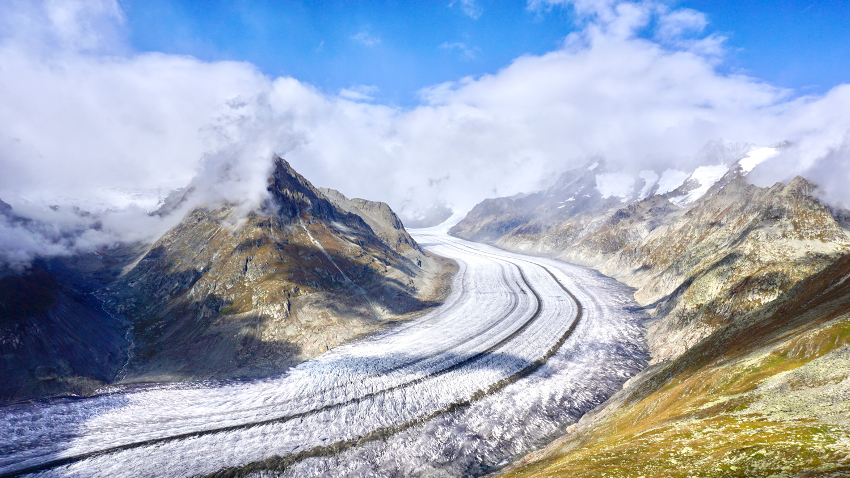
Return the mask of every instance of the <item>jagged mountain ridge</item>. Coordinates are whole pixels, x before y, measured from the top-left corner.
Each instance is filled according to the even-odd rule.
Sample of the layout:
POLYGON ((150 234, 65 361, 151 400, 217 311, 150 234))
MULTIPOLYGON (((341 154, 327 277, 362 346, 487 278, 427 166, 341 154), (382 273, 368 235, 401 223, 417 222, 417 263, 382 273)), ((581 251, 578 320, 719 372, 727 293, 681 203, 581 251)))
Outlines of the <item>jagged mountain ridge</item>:
POLYGON ((184 220, 155 243, 143 259, 123 276, 113 293, 117 309, 134 321, 134 336, 139 338, 126 380, 157 380, 259 376, 281 370, 338 344, 380 329, 405 314, 431 306, 429 281, 439 267, 435 260, 423 254, 408 235, 409 250, 398 253, 366 223, 380 225, 380 221, 341 209, 282 159, 277 157, 269 181, 270 199, 258 210, 251 212, 236 229, 225 226, 236 208, 226 205, 213 210, 199 208, 190 212, 184 220))
MULTIPOLYGON (((651 180, 642 175, 624 177, 615 171, 609 171, 603 158, 594 158, 591 165, 563 172, 553 185, 545 191, 502 198, 486 199, 477 205, 452 230, 452 234, 471 240, 495 241, 506 235, 538 234, 551 227, 563 226, 558 233, 563 244, 573 244, 600 225, 599 218, 612 215, 623 207, 648 198, 661 197, 680 208, 689 206, 706 194, 710 187, 723 179, 728 171, 739 165, 739 160, 762 150, 775 151, 788 143, 780 143, 769 148, 756 148, 753 144, 722 141, 711 141, 696 154, 692 161, 713 166, 699 166, 692 173, 677 172, 684 176, 671 186, 665 178, 650 171, 643 172, 656 175, 655 179, 651 180), (612 180, 621 184, 610 187, 602 187, 612 180)), ((678 173, 675 171, 668 171, 663 174, 678 173)))
POLYGON ((356 198, 350 199, 337 190, 326 188, 319 188, 320 192, 338 207, 343 210, 354 214, 362 218, 369 226, 387 245, 400 254, 405 254, 409 251, 415 251, 422 253, 421 249, 405 229, 400 219, 386 203, 356 198))
POLYGON ((600 168, 598 166, 592 169, 584 168, 569 171, 562 174, 553 186, 546 190, 514 198, 504 198, 486 199, 474 207, 465 218, 451 229, 451 234, 465 239, 486 242, 496 241, 509 234, 536 234, 543 230, 547 224, 560 223, 571 220, 578 224, 585 224, 585 220, 591 220, 622 204, 621 198, 603 198, 597 187, 596 178, 600 168))
POLYGON ((690 193, 680 188, 628 202, 607 202, 591 191, 595 172, 581 169, 575 178, 562 178, 557 185, 577 185, 564 190, 569 197, 580 195, 589 201, 576 208, 560 208, 551 190, 519 199, 500 198, 483 202, 449 232, 460 237, 488 241, 509 250, 546 255, 593 267, 637 289, 635 297, 652 312, 656 320, 648 335, 654 360, 670 360, 729 320, 777 297, 801 279, 826 267, 834 258, 850 249, 850 235, 841 214, 821 204, 813 194, 816 187, 801 178, 765 189, 748 184, 745 176, 752 168, 747 155, 735 161, 694 203, 681 207, 670 200, 690 193), (495 238, 488 235, 496 225, 512 225, 495 238), (537 201, 542 203, 529 213, 528 201, 537 201), (500 204, 495 215, 492 211, 494 204, 500 204))
MULTIPOLYGON (((105 384, 137 382, 255 377, 279 372, 340 343, 384 328, 436 305, 446 293, 453 264, 424 254, 389 210, 379 206, 372 215, 341 209, 280 158, 275 158, 268 184, 269 200, 246 215, 235 205, 227 204, 212 208, 198 207, 188 212, 181 222, 152 244, 127 245, 38 262, 56 286, 42 293, 79 289, 77 296, 101 313, 102 320, 91 322, 106 334, 115 329, 115 340, 89 334, 64 349, 43 354, 50 367, 20 374, 20 381, 3 384, 2 401, 66 393, 89 394, 105 384), (106 370, 89 350, 100 348, 118 357, 106 370), (88 366, 70 369, 62 364, 79 355, 88 366), (378 235, 372 228, 395 231, 395 238, 378 235), (47 376, 48 368, 59 372, 47 376)), ((63 343, 52 334, 38 337, 44 326, 86 329, 81 323, 93 315, 78 313, 55 316, 13 312, 14 322, 29 324, 30 335, 21 339, 63 343)), ((155 214, 172 214, 193 191, 189 188, 177 193, 155 214)), ((14 352, 2 364, 5 371, 21 365, 21 355, 14 352)), ((1 280, 26 281, 26 274, 9 270, 1 280)), ((4 319, 3 338, 10 331, 4 319)))

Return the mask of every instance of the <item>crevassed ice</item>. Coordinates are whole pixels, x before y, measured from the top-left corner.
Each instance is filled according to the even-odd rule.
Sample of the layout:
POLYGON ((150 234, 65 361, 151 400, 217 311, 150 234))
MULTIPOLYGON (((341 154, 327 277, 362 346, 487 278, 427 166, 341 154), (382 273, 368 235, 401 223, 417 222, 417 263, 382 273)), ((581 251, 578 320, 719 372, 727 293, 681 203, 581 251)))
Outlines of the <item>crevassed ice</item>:
POLYGON ((523 256, 437 234, 414 236, 430 251, 456 260, 460 266, 450 297, 438 310, 396 329, 335 349, 280 376, 246 382, 167 385, 153 389, 104 395, 82 400, 60 400, 0 408, 0 475, 66 458, 85 457, 41 471, 38 476, 189 476, 211 474, 225 468, 245 469, 257 476, 477 476, 540 446, 612 394, 647 362, 640 316, 627 288, 590 270, 551 260, 523 256), (576 327, 555 354, 532 374, 504 387, 491 388, 537 362, 576 323, 576 327), (294 456, 305 452, 308 457, 291 463, 274 459, 294 456), (387 431, 379 439, 356 442, 378 430, 387 431), (575 295, 578 304, 561 289, 561 283, 575 295), (115 449, 146 440, 161 441, 115 449), (579 303, 583 309, 581 320, 575 322, 579 303), (450 408, 478 397, 466 406, 450 408))

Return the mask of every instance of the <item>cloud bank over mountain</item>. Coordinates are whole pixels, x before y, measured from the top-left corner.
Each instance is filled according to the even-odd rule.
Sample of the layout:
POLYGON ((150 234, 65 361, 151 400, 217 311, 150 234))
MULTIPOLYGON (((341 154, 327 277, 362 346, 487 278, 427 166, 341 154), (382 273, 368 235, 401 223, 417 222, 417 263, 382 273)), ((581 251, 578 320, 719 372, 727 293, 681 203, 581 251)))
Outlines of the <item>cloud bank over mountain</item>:
MULTIPOLYGON (((574 8, 580 23, 559 48, 544 55, 519 57, 499 72, 435 85, 421 91, 422 105, 407 109, 358 100, 356 96, 326 92, 290 77, 269 78, 248 62, 205 62, 191 57, 131 51, 127 44, 124 14, 116 0, 11 1, 0 8, 0 197, 18 212, 50 221, 56 211, 45 209, 49 205, 76 205, 101 214, 97 217, 111 232, 100 239, 62 245, 60 249, 88 248, 117 238, 154 236, 170 223, 144 214, 170 191, 191 183, 196 192, 184 207, 225 202, 243 203, 247 209, 263 199, 273 152, 287 158, 297 170, 319 185, 338 189, 347 195, 385 201, 397 209, 412 211, 443 199, 462 211, 485 197, 542 189, 560 172, 586 163, 592 155, 604 157, 610 170, 630 172, 692 169, 699 165, 694 153, 710 140, 721 138, 765 145, 788 139, 793 144, 776 158, 757 167, 751 177, 765 184, 802 174, 823 186, 828 200, 850 205, 850 194, 841 185, 849 180, 850 85, 840 85, 822 96, 802 96, 747 76, 721 73, 724 38, 706 32, 708 21, 699 11, 671 8, 659 2, 595 1, 530 1, 528 7, 544 16, 550 8, 574 8)), ((29 241, 35 254, 44 240, 29 241)), ((63 219, 77 224, 79 215, 63 219)))

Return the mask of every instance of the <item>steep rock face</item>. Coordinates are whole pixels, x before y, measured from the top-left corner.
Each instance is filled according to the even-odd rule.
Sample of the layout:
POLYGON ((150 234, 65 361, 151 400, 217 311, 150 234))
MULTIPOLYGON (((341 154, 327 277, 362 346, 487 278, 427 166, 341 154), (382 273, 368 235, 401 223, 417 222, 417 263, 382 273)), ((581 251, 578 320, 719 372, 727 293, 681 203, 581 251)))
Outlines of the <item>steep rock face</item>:
POLYGON ((372 230, 365 218, 338 207, 279 157, 269 180, 270 201, 244 218, 237 217, 235 206, 225 205, 213 210, 201 208, 191 211, 182 222, 153 244, 149 252, 110 288, 109 305, 133 322, 134 343, 125 381, 244 377, 265 375, 281 370, 343 342, 377 330, 408 314, 432 306, 437 295, 432 280, 441 270, 441 264, 422 253, 406 233, 396 232, 396 237, 407 236, 415 261, 398 253, 372 230))
POLYGON ((386 245, 400 254, 407 256, 415 260, 420 260, 423 252, 405 229, 400 219, 386 203, 357 198, 349 199, 338 191, 327 188, 318 188, 335 205, 344 211, 354 214, 362 218, 366 223, 383 241, 386 245))
POLYGON ((650 306, 658 320, 651 326, 648 337, 655 361, 674 358, 717 328, 774 299, 802 279, 826 267, 840 254, 850 249, 850 238, 828 209, 812 196, 813 186, 799 177, 787 185, 778 184, 770 188, 760 188, 748 184, 740 175, 725 184, 720 183, 693 207, 670 223, 656 228, 645 239, 625 247, 600 267, 601 272, 614 276, 638 289, 635 295, 639 302, 650 306))

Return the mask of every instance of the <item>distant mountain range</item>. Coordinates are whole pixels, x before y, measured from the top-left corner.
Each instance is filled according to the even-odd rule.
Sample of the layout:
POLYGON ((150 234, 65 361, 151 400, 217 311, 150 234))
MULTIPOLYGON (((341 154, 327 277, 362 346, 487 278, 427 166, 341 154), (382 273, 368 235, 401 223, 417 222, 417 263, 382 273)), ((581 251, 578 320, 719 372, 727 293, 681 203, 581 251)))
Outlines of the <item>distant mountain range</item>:
POLYGON ((650 331, 655 361, 673 358, 738 315, 773 300, 803 278, 821 270, 850 249, 848 213, 822 205, 814 195, 815 186, 798 177, 786 185, 780 183, 766 189, 749 184, 745 179, 756 163, 767 159, 784 145, 759 149, 741 143, 710 143, 714 157, 733 158, 736 153, 743 155, 726 165, 701 166, 678 185, 667 191, 658 189, 658 184, 636 183, 627 196, 603 196, 599 186, 602 166, 596 163, 587 168, 566 172, 550 189, 521 197, 488 199, 478 205, 449 232, 457 237, 493 243, 508 250, 552 256, 575 263, 591 266, 637 289, 636 298, 652 310, 658 320, 650 331))
POLYGON ((570 476, 634 475, 667 476, 677 469, 696 476, 765 476, 784 472, 789 476, 833 476, 850 471, 850 414, 850 353, 850 291, 846 288, 850 255, 850 213, 819 202, 815 185, 800 177, 765 188, 750 185, 746 177, 758 163, 770 160, 785 143, 762 149, 741 143, 712 142, 700 153, 717 161, 683 176, 678 184, 657 177, 624 179, 628 187, 613 195, 602 162, 564 173, 549 190, 510 198, 487 199, 476 207, 449 232, 459 237, 491 243, 508 250, 556 257, 571 262, 590 266, 635 288, 635 297, 651 316, 647 334, 653 365, 554 444, 510 467, 508 476, 554 476, 567 469, 570 476))
MULTIPOLYGON (((106 384, 205 379, 224 379, 263 376, 278 372, 341 343, 415 316, 435 305, 445 296, 454 265, 423 253, 387 204, 358 199, 350 200, 337 191, 317 189, 278 157, 268 181, 269 199, 245 216, 233 205, 192 209, 177 226, 152 243, 123 244, 84 254, 37 258, 26 271, 7 269, 0 272, 0 338, 0 401, 18 400, 61 394, 89 394, 106 384)), ((171 214, 194 191, 187 189, 171 194, 154 214, 171 214)), ((3 202, 0 212, 13 221, 28 222, 3 202)))

